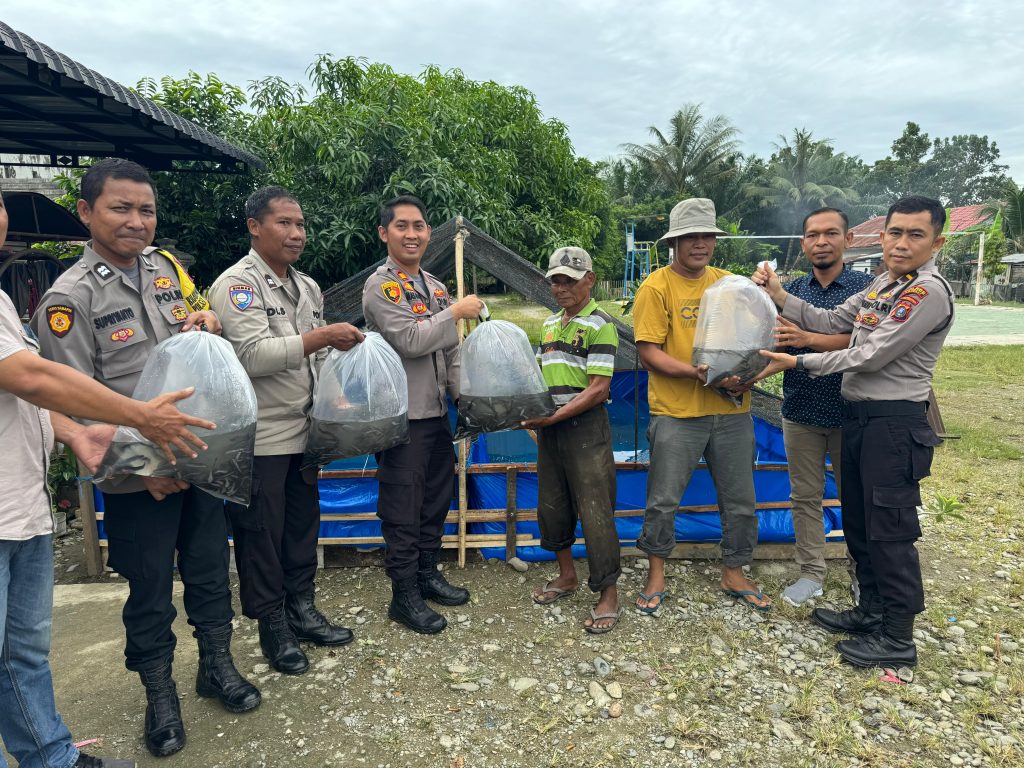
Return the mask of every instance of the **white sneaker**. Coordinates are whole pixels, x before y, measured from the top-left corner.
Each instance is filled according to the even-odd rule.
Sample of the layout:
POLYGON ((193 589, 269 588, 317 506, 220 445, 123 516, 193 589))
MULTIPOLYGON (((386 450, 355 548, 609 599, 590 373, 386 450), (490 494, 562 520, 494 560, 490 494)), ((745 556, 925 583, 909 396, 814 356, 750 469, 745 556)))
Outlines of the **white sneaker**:
POLYGON ((823 596, 823 592, 822 585, 811 579, 802 577, 785 589, 782 596, 784 601, 795 607, 799 607, 808 601, 814 598, 823 596))

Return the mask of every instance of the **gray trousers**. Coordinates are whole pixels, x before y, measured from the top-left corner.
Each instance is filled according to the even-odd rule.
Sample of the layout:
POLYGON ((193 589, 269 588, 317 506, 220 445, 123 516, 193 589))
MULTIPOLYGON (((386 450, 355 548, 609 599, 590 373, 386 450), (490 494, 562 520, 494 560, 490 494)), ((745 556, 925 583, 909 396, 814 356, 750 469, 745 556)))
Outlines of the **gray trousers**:
POLYGON ((538 462, 538 521, 541 534, 541 548, 556 552, 569 548, 574 543, 577 520, 581 523, 585 539, 589 571, 588 587, 596 593, 616 583, 621 573, 619 540, 614 523, 614 508, 616 492, 616 476, 607 410, 602 406, 597 406, 575 417, 537 430, 538 462))
POLYGON ((702 455, 709 468, 717 493, 722 532, 721 545, 723 564, 729 568, 750 564, 758 535, 758 523, 753 475, 756 447, 752 417, 747 413, 686 418, 652 415, 647 432, 651 457, 648 475, 645 520, 637 547, 649 555, 668 557, 675 545, 675 517, 683 494, 702 455))
POLYGON ((796 542, 795 557, 802 576, 823 584, 826 575, 824 526, 822 502, 824 493, 826 452, 831 459, 835 472, 837 491, 840 491, 842 431, 840 427, 831 428, 807 425, 783 419, 783 432, 791 485, 792 515, 796 542))

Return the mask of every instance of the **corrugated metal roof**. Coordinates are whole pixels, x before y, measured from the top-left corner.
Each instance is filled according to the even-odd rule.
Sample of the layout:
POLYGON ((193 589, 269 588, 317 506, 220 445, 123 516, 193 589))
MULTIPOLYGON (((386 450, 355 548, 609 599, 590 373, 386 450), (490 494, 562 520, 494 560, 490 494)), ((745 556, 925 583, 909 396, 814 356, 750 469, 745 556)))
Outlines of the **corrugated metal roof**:
MULTIPOLYGON (((983 213, 984 205, 978 204, 953 208, 948 211, 950 232, 961 232, 985 221, 991 216, 983 213)), ((879 246, 879 237, 884 226, 885 216, 878 216, 850 228, 854 238, 850 248, 873 248, 879 246)))
POLYGON ((49 155, 56 165, 75 165, 80 157, 122 157, 136 161, 153 170, 173 170, 173 161, 204 161, 223 171, 238 171, 241 165, 264 168, 260 158, 77 62, 63 54, 0 22, 0 153, 49 155), (55 162, 63 156, 67 162, 55 162))

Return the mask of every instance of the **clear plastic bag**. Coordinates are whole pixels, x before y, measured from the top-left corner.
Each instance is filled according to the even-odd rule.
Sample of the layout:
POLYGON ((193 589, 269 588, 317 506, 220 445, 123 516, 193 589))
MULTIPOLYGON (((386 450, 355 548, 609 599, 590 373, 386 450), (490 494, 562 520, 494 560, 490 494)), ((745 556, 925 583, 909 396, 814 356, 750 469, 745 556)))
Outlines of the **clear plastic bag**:
POLYGON ((182 412, 216 422, 217 429, 212 431, 194 427, 190 428, 210 446, 195 458, 176 455, 177 463, 172 466, 159 448, 133 429, 124 427, 118 429, 96 475, 96 479, 102 481, 121 475, 134 475, 178 478, 215 496, 245 505, 249 505, 256 429, 257 403, 251 382, 229 342, 218 336, 203 331, 178 334, 158 344, 148 359, 133 393, 134 400, 149 400, 159 395, 193 386, 196 392, 176 405, 182 412))
POLYGON ((544 381, 533 349, 525 332, 513 323, 500 320, 490 320, 479 325, 466 339, 462 347, 457 428, 455 439, 461 439, 481 433, 520 428, 521 421, 551 415, 556 408, 544 381))
POLYGON ((732 275, 719 280, 706 290, 701 299, 692 358, 693 365, 708 365, 707 386, 717 386, 725 377, 738 376, 745 383, 766 368, 769 359, 759 355, 759 350, 774 348, 774 331, 777 315, 774 304, 765 291, 746 277, 732 275))
POLYGON ((378 452, 409 441, 408 418, 408 383, 401 359, 378 332, 366 332, 364 341, 346 351, 332 350, 320 370, 311 413, 311 426, 302 468, 321 466, 333 460, 378 452))

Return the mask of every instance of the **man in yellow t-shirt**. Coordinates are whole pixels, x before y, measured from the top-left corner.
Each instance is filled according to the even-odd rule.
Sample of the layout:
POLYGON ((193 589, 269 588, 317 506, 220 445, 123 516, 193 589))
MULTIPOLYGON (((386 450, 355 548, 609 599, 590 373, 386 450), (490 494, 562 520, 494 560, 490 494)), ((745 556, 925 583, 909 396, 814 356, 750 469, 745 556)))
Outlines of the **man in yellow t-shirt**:
MULTIPOLYGON (((703 455, 717 490, 722 530, 722 589, 758 611, 768 611, 771 603, 741 569, 751 562, 758 531, 753 475, 755 444, 753 424, 749 412, 749 394, 744 394, 739 406, 717 389, 705 386, 706 366, 696 367, 690 363, 701 298, 709 286, 731 273, 709 266, 718 234, 727 234, 716 226, 715 206, 710 199, 694 198, 677 203, 670 215, 670 231, 661 238, 673 249, 673 262, 651 274, 638 289, 633 312, 636 347, 643 365, 648 371, 648 395, 651 417, 647 433, 651 457, 648 478, 644 527, 636 545, 649 556, 650 565, 647 582, 635 605, 644 614, 656 614, 667 596, 664 564, 675 545, 675 513, 692 474, 703 455)), ((736 377, 722 383, 727 387, 739 387, 736 377)))

